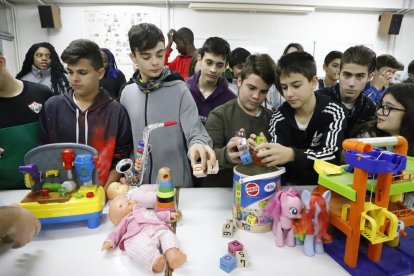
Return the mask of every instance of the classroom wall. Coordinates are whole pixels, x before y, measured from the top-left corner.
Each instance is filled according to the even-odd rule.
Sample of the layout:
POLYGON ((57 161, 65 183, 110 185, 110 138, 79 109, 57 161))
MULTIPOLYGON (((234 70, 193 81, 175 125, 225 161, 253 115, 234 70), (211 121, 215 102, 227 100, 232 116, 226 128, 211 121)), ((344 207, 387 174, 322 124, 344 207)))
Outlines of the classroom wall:
MULTIPOLYGON (((284 48, 289 42, 298 42, 304 45, 306 51, 314 54, 318 67, 318 75, 323 76, 322 63, 325 56, 331 50, 344 50, 351 45, 362 44, 372 48, 378 54, 390 53, 406 65, 414 58, 413 48, 414 44, 414 14, 405 15, 399 36, 378 36, 378 17, 381 12, 367 11, 318 10, 313 13, 301 14, 218 12, 196 11, 189 9, 185 6, 175 6, 169 12, 164 6, 142 7, 151 8, 158 10, 160 17, 160 27, 165 33, 171 28, 189 27, 195 33, 196 46, 199 47, 205 39, 211 36, 219 36, 228 40, 232 48, 242 46, 253 52, 267 52, 277 61, 284 48)), ((140 10, 140 6, 132 5, 114 6, 61 5, 62 29, 40 29, 40 21, 36 5, 17 5, 16 9, 19 20, 17 25, 19 33, 20 56, 21 62, 27 50, 34 42, 47 41, 53 44, 60 54, 70 41, 85 36, 84 23, 84 12, 93 9, 129 10, 133 9, 140 10)), ((132 74, 132 68, 130 64, 119 64, 127 77, 132 74)))

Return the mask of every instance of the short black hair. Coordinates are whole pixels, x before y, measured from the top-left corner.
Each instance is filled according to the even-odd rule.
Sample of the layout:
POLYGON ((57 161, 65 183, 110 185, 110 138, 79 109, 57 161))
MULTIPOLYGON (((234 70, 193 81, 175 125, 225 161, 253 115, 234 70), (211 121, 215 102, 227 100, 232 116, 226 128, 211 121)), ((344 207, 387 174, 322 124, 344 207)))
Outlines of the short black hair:
POLYGON ((289 48, 293 47, 297 49, 299 51, 304 51, 304 49, 302 45, 298 43, 291 43, 287 45, 283 52, 283 55, 287 54, 287 53, 289 49, 289 48))
POLYGON ((225 40, 223 38, 217 37, 209 37, 204 43, 200 51, 201 58, 203 58, 205 53, 210 53, 216 55, 220 55, 224 57, 227 63, 231 52, 229 43, 225 40))
POLYGON ((260 77, 266 84, 271 85, 275 83, 276 77, 276 65, 273 59, 267 54, 255 54, 247 57, 244 63, 243 69, 241 71, 240 75, 242 80, 246 79, 249 75, 254 74, 260 77))
POLYGON ((379 70, 384 67, 390 67, 390 68, 399 70, 403 70, 403 64, 399 62, 396 58, 391 55, 385 54, 377 56, 376 61, 376 69, 379 70))
POLYGON ((243 64, 248 56, 249 56, 252 54, 247 50, 243 48, 239 47, 231 51, 228 62, 229 62, 229 65, 231 68, 239 64, 243 64))
POLYGON ((329 52, 326 56, 324 60, 324 65, 328 66, 333 60, 337 59, 341 59, 343 55, 343 53, 339 51, 333 51, 329 52))
POLYGON ((183 27, 184 28, 180 28, 174 35, 174 38, 179 38, 177 39, 185 40, 193 44, 194 42, 194 37, 193 33, 189 28, 183 27))
POLYGON ((77 63, 80 59, 84 58, 89 60, 91 65, 96 71, 104 67, 103 61, 100 49, 98 45, 94 42, 90 40, 84 39, 78 39, 72 41, 66 48, 63 52, 61 56, 62 61, 68 64, 73 64, 77 63))
POLYGON ((409 63, 408 68, 408 73, 414 74, 414 60, 413 60, 409 63))
POLYGON ((368 73, 372 73, 375 69, 376 63, 376 53, 372 50, 365 46, 361 45, 356 45, 358 46, 353 46, 349 48, 344 52, 341 60, 340 69, 341 71, 345 64, 358 64, 356 65, 366 66, 368 70, 368 73))
POLYGON ((147 50, 152 49, 160 42, 165 43, 165 39, 163 33, 158 27, 153 24, 149 23, 142 23, 137 25, 133 25, 130 29, 128 33, 129 42, 131 51, 134 55, 135 51, 142 52, 147 50))
POLYGON ((316 75, 317 70, 315 61, 312 55, 304 51, 296 51, 282 56, 277 63, 276 72, 277 78, 280 82, 280 76, 288 76, 293 73, 298 73, 303 75, 310 82, 316 75))

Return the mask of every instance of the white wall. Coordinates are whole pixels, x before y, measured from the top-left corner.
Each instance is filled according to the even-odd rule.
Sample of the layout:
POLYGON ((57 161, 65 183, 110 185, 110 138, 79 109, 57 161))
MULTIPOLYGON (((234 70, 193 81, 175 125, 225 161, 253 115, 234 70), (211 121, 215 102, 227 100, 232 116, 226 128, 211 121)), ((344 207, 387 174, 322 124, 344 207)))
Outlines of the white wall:
MULTIPOLYGON (((179 28, 185 26, 193 30, 196 40, 196 46, 200 46, 205 39, 211 36, 219 36, 228 40, 232 48, 242 46, 254 52, 268 52, 276 61, 286 45, 291 42, 298 42, 303 44, 306 50, 314 55, 318 65, 318 75, 323 75, 321 67, 325 55, 332 50, 344 50, 351 45, 364 44, 372 48, 378 54, 390 53, 406 65, 414 58, 413 48, 414 44, 414 14, 405 15, 399 36, 378 37, 378 20, 379 12, 365 11, 318 10, 309 14, 248 13, 224 12, 200 12, 191 10, 183 6, 176 6, 168 13, 166 8, 161 7, 161 28, 166 35, 169 28, 179 28)), ((47 41, 53 44, 60 54, 70 41, 84 36, 83 25, 83 12, 92 7, 88 6, 73 6, 61 5, 62 30, 41 29, 37 6, 31 5, 18 5, 17 10, 21 61, 25 53, 34 42, 47 41)), ((132 68, 128 65, 120 67, 128 77, 132 72, 132 68)), ((140 8, 136 6, 120 6, 126 9, 140 8)), ((93 6, 94 9, 105 8, 108 6, 93 6)))

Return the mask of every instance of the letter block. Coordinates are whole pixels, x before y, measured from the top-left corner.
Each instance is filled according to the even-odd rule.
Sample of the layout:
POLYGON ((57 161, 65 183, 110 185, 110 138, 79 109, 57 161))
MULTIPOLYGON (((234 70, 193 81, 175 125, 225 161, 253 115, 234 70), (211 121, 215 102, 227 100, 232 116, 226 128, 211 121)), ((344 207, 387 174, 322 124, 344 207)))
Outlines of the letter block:
POLYGON ((236 267, 236 258, 233 256, 229 254, 227 254, 220 258, 220 268, 226 272, 229 273, 235 269, 236 267))
POLYGON ((256 217, 252 215, 248 215, 246 218, 246 223, 250 225, 251 226, 255 226, 256 224, 256 217))
POLYGON ((222 237, 232 237, 234 232, 234 226, 230 223, 225 223, 224 225, 223 223, 222 232, 222 237))
POLYGON ((248 266, 249 265, 248 261, 248 257, 246 253, 243 251, 236 251, 236 255, 237 265, 238 268, 244 268, 248 266))
POLYGON ((236 240, 234 240, 228 243, 228 250, 231 255, 235 256, 237 250, 238 251, 244 250, 243 249, 243 244, 242 244, 238 241, 236 240))

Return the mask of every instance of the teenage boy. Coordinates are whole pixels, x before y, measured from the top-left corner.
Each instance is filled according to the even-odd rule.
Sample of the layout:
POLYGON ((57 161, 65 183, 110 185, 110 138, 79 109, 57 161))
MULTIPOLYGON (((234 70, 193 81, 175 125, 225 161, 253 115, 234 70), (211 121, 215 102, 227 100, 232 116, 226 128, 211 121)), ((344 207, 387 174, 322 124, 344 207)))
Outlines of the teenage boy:
POLYGON ((316 69, 314 58, 309 53, 297 51, 281 57, 277 64, 277 73, 286 102, 271 117, 269 132, 272 138, 271 143, 264 143, 256 146, 254 150, 263 163, 267 166, 276 166, 281 165, 286 167, 286 172, 283 177, 284 184, 295 185, 313 185, 317 183, 317 174, 313 168, 314 159, 321 159, 333 162, 338 162, 343 138, 343 129, 346 124, 346 113, 339 104, 332 102, 327 96, 315 95, 314 90, 317 84, 316 69))
POLYGON ((324 79, 319 79, 318 82, 318 89, 321 89, 327 87, 331 87, 335 85, 338 81, 339 77, 340 65, 340 63, 343 53, 339 51, 330 51, 326 56, 324 60, 323 69, 324 70, 326 74, 324 79))
POLYGON ((172 70, 177 71, 186 81, 188 78, 188 74, 192 56, 196 49, 194 45, 194 36, 192 31, 188 28, 183 27, 177 31, 171 29, 168 33, 168 42, 167 46, 165 50, 165 64, 172 70), (168 62, 170 55, 173 50, 171 46, 173 42, 176 44, 176 48, 179 54, 172 62, 168 62))
POLYGON ((348 115, 347 129, 345 131, 345 137, 348 138, 351 132, 361 124, 367 121, 374 119, 376 114, 376 106, 374 102, 364 95, 362 92, 370 77, 375 68, 376 56, 375 52, 364 46, 361 45, 348 48, 344 53, 341 60, 340 69, 339 83, 332 87, 318 90, 317 93, 331 97, 332 100, 338 103, 342 103, 346 108, 348 115))
POLYGON ((229 63, 229 68, 226 69, 224 73, 225 76, 228 81, 230 90, 237 96, 238 90, 238 88, 237 81, 247 57, 251 55, 251 53, 245 49, 240 47, 239 47, 231 51, 229 58, 228 65, 229 63))
POLYGON ((239 89, 237 99, 232 100, 216 108, 209 114, 206 125, 206 129, 213 141, 214 149, 221 169, 217 175, 209 175, 203 181, 202 186, 232 186, 232 179, 233 167, 237 164, 241 163, 240 157, 240 153, 236 147, 242 143, 240 137, 235 137, 236 132, 243 128, 247 138, 252 134, 259 135, 262 131, 269 141, 268 128, 271 116, 271 111, 261 105, 265 100, 268 92, 270 88, 275 81, 276 64, 270 56, 266 54, 250 55, 246 60, 237 81, 239 89))
POLYGON ((39 114, 46 100, 52 95, 52 91, 47 87, 43 85, 15 79, 6 68, 6 59, 0 51, 0 190, 7 189, 25 189, 23 174, 18 171, 18 166, 24 165, 24 157, 27 152, 38 145, 39 122, 39 114))
POLYGON ((178 124, 174 126, 160 128, 152 132, 149 141, 151 148, 148 161, 145 165, 146 168, 143 183, 157 183, 158 169, 167 166, 172 170, 172 180, 175 186, 188 187, 192 186, 191 168, 186 156, 187 153, 193 167, 200 158, 204 170, 208 159, 214 164, 216 160, 214 152, 211 147, 212 141, 198 117, 197 108, 187 87, 178 74, 164 66, 165 40, 161 30, 153 24, 143 23, 131 27, 128 34, 131 51, 130 55, 133 62, 138 65, 139 70, 134 75, 132 82, 126 85, 122 93, 120 101, 125 107, 128 112, 132 125, 134 145, 136 151, 139 140, 142 140, 144 128, 150 124, 174 121, 178 124))
POLYGON ((377 57, 376 60, 375 70, 372 77, 371 81, 367 83, 364 89, 363 94, 370 98, 374 103, 378 105, 380 100, 382 96, 389 86, 394 77, 397 70, 403 70, 403 65, 392 56, 385 54, 377 57))
POLYGON ((83 39, 79 39, 71 42, 61 55, 62 61, 66 63, 71 88, 66 93, 49 99, 45 104, 44 111, 40 117, 41 130, 40 141, 44 144, 68 142, 86 144, 95 148, 99 154, 98 180, 100 185, 106 188, 111 183, 119 180, 120 176, 115 169, 116 164, 121 160, 129 157, 132 150, 132 139, 131 128, 128 116, 124 108, 112 98, 108 92, 99 86, 99 81, 104 76, 105 70, 100 50, 97 44, 91 41, 83 39))
POLYGON ((201 68, 200 72, 194 75, 187 80, 187 85, 196 103, 201 121, 205 125, 209 113, 216 107, 221 105, 232 99, 236 98, 235 94, 229 89, 227 80, 222 76, 227 64, 230 53, 230 47, 227 41, 218 37, 210 37, 205 42, 200 50, 199 58, 198 58, 201 68))

